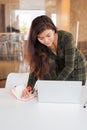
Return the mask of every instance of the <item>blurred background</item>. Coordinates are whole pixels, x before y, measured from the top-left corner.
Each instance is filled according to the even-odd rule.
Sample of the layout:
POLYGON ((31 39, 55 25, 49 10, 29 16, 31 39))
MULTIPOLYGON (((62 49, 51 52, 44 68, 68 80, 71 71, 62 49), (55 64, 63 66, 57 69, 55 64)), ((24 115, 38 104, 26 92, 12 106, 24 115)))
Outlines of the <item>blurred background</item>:
POLYGON ((87 60, 87 15, 86 11, 87 11, 86 3, 87 5, 87 0, 77 0, 79 1, 73 0, 0 0, 0 87, 4 87, 5 83, 8 73, 13 72, 23 72, 21 73, 27 72, 29 71, 29 67, 26 59, 27 55, 26 50, 28 36, 31 23, 34 18, 40 15, 46 14, 48 16, 52 19, 54 23, 57 27, 60 31, 60 29, 68 31, 72 33, 74 37, 74 38, 76 42, 77 37, 76 37, 78 33, 78 39, 77 46, 84 54, 87 60), (78 28, 78 32, 77 30, 78 28))

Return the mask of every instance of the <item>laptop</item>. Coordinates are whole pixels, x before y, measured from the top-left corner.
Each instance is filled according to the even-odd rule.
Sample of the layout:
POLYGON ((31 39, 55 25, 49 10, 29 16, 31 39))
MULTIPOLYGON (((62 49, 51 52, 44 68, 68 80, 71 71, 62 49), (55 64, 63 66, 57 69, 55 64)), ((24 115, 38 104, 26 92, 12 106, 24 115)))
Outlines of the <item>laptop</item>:
POLYGON ((80 81, 59 81, 43 80, 39 80, 36 82, 36 86, 38 90, 38 101, 41 103, 72 103, 77 104, 81 103, 81 96, 82 82, 80 81))

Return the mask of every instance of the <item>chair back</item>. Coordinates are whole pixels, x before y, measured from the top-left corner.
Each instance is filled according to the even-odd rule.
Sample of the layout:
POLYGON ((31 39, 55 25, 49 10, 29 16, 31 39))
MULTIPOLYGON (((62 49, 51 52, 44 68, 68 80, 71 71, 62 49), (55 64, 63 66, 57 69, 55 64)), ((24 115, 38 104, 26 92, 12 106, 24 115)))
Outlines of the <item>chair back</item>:
POLYGON ((5 88, 11 88, 18 85, 23 84, 26 86, 27 86, 28 79, 29 77, 29 73, 9 73, 7 77, 6 84, 5 83, 5 88))

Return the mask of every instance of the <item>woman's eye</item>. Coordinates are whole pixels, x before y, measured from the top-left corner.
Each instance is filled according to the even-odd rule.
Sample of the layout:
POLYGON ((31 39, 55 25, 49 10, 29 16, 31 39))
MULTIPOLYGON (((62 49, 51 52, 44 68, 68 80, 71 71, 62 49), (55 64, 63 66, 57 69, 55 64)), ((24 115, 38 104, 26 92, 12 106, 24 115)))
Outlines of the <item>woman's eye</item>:
POLYGON ((39 40, 43 40, 45 38, 39 38, 39 40))
POLYGON ((47 37, 50 37, 50 35, 47 35, 47 37))

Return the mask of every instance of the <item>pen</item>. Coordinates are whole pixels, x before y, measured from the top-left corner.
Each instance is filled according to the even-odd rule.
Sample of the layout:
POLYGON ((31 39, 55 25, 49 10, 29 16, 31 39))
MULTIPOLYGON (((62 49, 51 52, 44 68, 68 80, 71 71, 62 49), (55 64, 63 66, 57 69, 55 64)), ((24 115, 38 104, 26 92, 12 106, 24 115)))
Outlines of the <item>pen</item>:
POLYGON ((86 108, 86 105, 82 106, 85 108, 86 108))
POLYGON ((86 107, 87 101, 86 101, 83 106, 85 109, 86 107))

